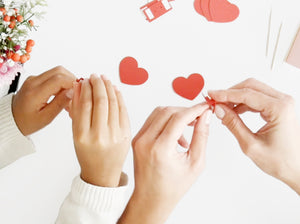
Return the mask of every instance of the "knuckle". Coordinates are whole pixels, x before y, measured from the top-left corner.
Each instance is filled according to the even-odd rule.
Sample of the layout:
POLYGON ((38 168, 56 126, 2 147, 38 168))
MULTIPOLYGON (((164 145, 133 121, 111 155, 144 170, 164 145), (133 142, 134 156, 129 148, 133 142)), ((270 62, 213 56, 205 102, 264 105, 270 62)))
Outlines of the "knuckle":
POLYGON ((53 76, 53 80, 56 82, 60 82, 64 77, 61 73, 58 73, 53 76))
POLYGON ((109 104, 112 106, 117 106, 118 104, 118 102, 116 98, 114 97, 109 99, 109 104))
POLYGON ((172 115, 172 119, 175 123, 178 122, 183 118, 184 114, 183 112, 178 112, 172 115))
POLYGON ((158 112, 162 111, 165 107, 161 106, 157 107, 156 107, 154 111, 154 112, 158 112))
POLYGON ((81 108, 86 111, 90 110, 92 107, 92 103, 89 101, 85 100, 81 103, 82 107, 81 108))
POLYGON ((223 124, 224 124, 231 130, 236 130, 236 129, 238 125, 238 119, 235 118, 234 115, 230 115, 232 114, 225 116, 225 118, 223 120, 223 124))
POLYGON ((60 66, 57 66, 53 69, 57 72, 60 73, 64 73, 66 70, 63 66, 59 65, 60 66))
POLYGON ((166 107, 162 109, 161 112, 162 114, 167 116, 173 114, 174 112, 174 108, 172 107, 166 107))
POLYGON ((249 78, 245 80, 245 84, 248 88, 249 87, 258 83, 258 82, 259 81, 254 78, 249 78))
POLYGON ((102 107, 106 106, 108 103, 107 97, 103 96, 98 96, 100 97, 95 98, 95 103, 101 106, 102 107))
POLYGON ((143 142, 141 138, 135 138, 132 140, 132 144, 131 142, 133 150, 137 150, 143 148, 144 148, 145 144, 144 140, 143 142))

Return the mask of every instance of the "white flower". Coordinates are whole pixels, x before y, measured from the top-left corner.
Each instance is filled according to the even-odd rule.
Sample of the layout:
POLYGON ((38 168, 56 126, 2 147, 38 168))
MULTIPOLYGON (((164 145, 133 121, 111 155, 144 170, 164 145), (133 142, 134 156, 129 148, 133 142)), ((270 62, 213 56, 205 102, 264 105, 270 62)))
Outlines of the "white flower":
POLYGON ((9 9, 7 13, 8 16, 11 16, 15 14, 15 11, 13 9, 9 9))
POLYGON ((7 63, 9 67, 13 67, 15 64, 16 63, 12 60, 10 58, 7 62, 7 63))

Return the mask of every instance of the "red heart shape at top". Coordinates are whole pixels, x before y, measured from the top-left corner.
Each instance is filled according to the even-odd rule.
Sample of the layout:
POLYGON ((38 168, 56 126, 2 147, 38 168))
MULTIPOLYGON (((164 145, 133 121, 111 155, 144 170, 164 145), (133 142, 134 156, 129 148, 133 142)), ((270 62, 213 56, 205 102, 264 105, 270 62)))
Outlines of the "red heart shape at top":
POLYGON ((226 0, 210 0, 210 9, 212 20, 212 21, 222 23, 231 22, 238 18, 240 12, 238 7, 235 5, 231 3, 226 0))
POLYGON ((202 90, 204 86, 204 81, 203 77, 199 74, 195 74, 197 73, 191 75, 187 78, 181 77, 176 78, 173 82, 173 88, 176 93, 181 96, 187 99, 192 100, 196 98, 202 90))
POLYGON ((226 0, 195 0, 194 5, 195 10, 201 15, 203 16, 209 21, 222 23, 231 22, 238 18, 240 12, 238 7, 235 5, 231 3, 226 0))
POLYGON ((148 73, 145 69, 141 68, 138 67, 138 63, 135 58, 130 57, 126 57, 121 61, 119 70, 120 72, 120 78, 122 83, 130 85, 140 85, 144 83, 148 80, 148 73))

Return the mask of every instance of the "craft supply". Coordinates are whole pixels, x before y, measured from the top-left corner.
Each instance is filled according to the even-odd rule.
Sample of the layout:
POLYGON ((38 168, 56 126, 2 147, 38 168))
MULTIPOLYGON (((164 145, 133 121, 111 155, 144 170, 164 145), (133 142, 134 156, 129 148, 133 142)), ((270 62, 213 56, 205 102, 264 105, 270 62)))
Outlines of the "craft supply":
POLYGON ((282 27, 283 24, 281 23, 277 36, 276 43, 273 55, 271 66, 271 70, 273 70, 274 65, 276 56, 277 55, 277 51, 280 39, 282 27))
POLYGON ((216 101, 212 99, 208 96, 205 96, 203 93, 202 95, 207 103, 210 107, 210 108, 214 114, 215 111, 216 103, 216 101))
POLYGON ((287 63, 298 68, 300 68, 300 29, 299 29, 295 39, 288 56, 286 60, 287 63))
POLYGON ((240 12, 238 7, 234 4, 233 4, 226 0, 195 0, 194 5, 196 12, 203 16, 209 21, 220 23, 224 23, 231 22, 238 18, 240 12))
POLYGON ((151 22, 155 20, 171 10, 172 10, 172 6, 170 3, 171 1, 175 1, 173 0, 153 0, 140 8, 143 13, 148 21, 151 22))
POLYGON ((183 77, 179 77, 174 80, 172 84, 173 88, 176 93, 182 97, 190 100, 194 100, 199 94, 202 90, 204 86, 204 81, 203 77, 199 74, 196 73, 191 75, 187 78, 183 77))
POLYGON ((122 83, 130 85, 140 85, 144 83, 148 80, 148 73, 144 68, 140 68, 138 67, 138 63, 135 58, 130 57, 126 57, 121 61, 119 70, 120 74, 120 78, 122 83))
POLYGON ((80 83, 80 82, 84 80, 84 78, 78 78, 80 79, 76 79, 76 82, 80 83))
POLYGON ((269 14, 268 29, 267 35, 266 50, 266 58, 268 55, 269 49, 270 35, 271 30, 272 16, 272 7, 269 14))

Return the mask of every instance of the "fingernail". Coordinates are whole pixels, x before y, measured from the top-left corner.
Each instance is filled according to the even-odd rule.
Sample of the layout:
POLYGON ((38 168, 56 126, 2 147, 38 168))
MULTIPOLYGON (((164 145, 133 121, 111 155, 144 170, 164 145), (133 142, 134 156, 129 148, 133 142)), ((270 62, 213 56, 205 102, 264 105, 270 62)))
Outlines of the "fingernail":
POLYGON ((209 110, 206 112, 206 117, 205 122, 208 126, 211 122, 212 118, 212 112, 213 111, 209 110))
POLYGON ((225 112, 223 108, 218 105, 216 105, 215 109, 215 113, 218 118, 222 120, 223 120, 223 119, 225 116, 225 112))
POLYGON ((67 94, 65 94, 67 98, 72 99, 73 99, 74 91, 73 89, 69 89, 66 93, 67 94))
POLYGON ((96 78, 98 77, 94 74, 92 74, 91 73, 90 78, 94 77, 92 78, 96 78))
POLYGON ((102 79, 104 80, 108 80, 108 79, 105 75, 101 75, 102 79))

